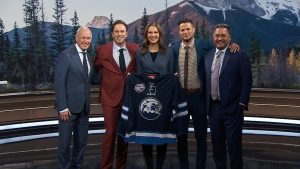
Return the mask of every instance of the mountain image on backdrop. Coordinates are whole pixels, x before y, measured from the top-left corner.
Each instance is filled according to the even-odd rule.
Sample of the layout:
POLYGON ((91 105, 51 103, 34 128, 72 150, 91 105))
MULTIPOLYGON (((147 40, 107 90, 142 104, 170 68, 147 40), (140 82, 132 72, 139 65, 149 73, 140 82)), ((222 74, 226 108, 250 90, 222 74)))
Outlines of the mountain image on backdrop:
MULTIPOLYGON (((159 12, 149 15, 147 13, 147 7, 141 10, 142 17, 130 23, 128 31, 129 35, 127 40, 132 42, 141 43, 142 39, 142 34, 146 24, 152 22, 158 22, 164 30, 165 36, 165 43, 170 46, 175 41, 180 40, 178 34, 177 23, 184 18, 188 18, 192 19, 196 28, 195 38, 211 41, 212 33, 215 24, 222 23, 226 23, 230 25, 232 30, 232 41, 240 45, 242 51, 246 51, 251 60, 254 87, 277 88, 300 88, 300 0, 185 0, 173 6, 170 6, 159 12)), ((55 66, 55 60, 59 52, 74 42, 74 33, 78 26, 78 16, 74 14, 74 18, 72 18, 72 24, 62 24, 63 30, 59 32, 58 23, 52 22, 46 22, 41 19, 37 21, 41 33, 44 40, 37 45, 30 43, 30 40, 40 36, 35 36, 34 29, 35 23, 28 23, 26 27, 20 28, 16 28, 8 32, 2 33, 4 46, 0 48, 0 80, 7 80, 9 84, 6 88, 1 87, 0 92, 6 92, 30 90, 40 90, 52 88, 53 77, 55 66), (66 38, 60 39, 59 33, 66 38), (63 41, 63 43, 57 43, 58 40, 63 41), (31 44, 33 48, 27 49, 31 44)), ((90 55, 94 56, 96 46, 106 43, 112 40, 110 34, 110 26, 113 21, 113 12, 110 16, 95 16, 85 25, 91 28, 93 35, 92 44, 90 50, 90 55)), ((98 75, 95 75, 96 82, 98 75)))

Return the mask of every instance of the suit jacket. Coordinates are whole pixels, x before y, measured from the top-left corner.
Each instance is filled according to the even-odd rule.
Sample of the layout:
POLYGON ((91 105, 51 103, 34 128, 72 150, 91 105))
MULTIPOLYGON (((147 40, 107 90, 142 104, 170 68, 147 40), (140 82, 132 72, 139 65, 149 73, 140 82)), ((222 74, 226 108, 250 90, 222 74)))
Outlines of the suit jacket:
MULTIPOLYGON (((197 70, 201 85, 202 85, 201 91, 201 95, 205 93, 205 85, 204 81, 205 77, 204 60, 204 56, 206 52, 210 50, 211 47, 208 42, 207 42, 200 40, 195 39, 195 44, 197 56, 197 70)), ((181 41, 178 41, 171 46, 174 56, 174 61, 175 71, 178 72, 179 72, 179 62, 178 64, 179 58, 179 53, 180 45, 181 41)))
MULTIPOLYGON (((71 113, 79 113, 83 111, 84 105, 87 113, 91 112, 90 111, 90 84, 91 76, 93 73, 90 68, 89 77, 86 77, 82 63, 78 52, 75 45, 71 45, 70 47, 65 50, 58 56, 56 65, 55 74, 55 78, 54 82, 56 99, 56 108, 59 112, 67 108, 69 109, 71 113)), ((88 60, 91 69, 92 67, 92 62, 88 56, 88 60)))
POLYGON ((118 65, 115 61, 113 57, 113 43, 111 42, 104 45, 97 47, 96 52, 96 56, 94 60, 94 67, 96 71, 100 70, 100 80, 99 101, 100 104, 108 106, 115 107, 121 104, 124 90, 124 86, 125 80, 127 76, 127 73, 131 73, 136 71, 136 51, 139 45, 131 43, 125 43, 131 57, 131 61, 126 69, 125 74, 122 73, 118 65))
POLYGON ((174 67, 174 57, 171 50, 169 48, 164 54, 160 52, 158 52, 157 57, 153 63, 153 61, 150 52, 148 51, 143 55, 142 55, 140 50, 138 50, 136 59, 137 61, 137 72, 140 73, 158 73, 162 75, 169 74, 171 73, 172 74, 175 72, 174 67))
MULTIPOLYGON (((227 48, 223 61, 219 77, 219 90, 221 105, 229 112, 234 112, 239 104, 240 102, 246 106, 248 106, 249 99, 252 85, 252 77, 250 61, 249 57, 244 53, 240 52, 234 53, 229 52, 227 48)), ((207 105, 209 105, 210 98, 211 82, 211 68, 214 56, 216 49, 213 49, 206 54, 205 59, 206 78, 207 94, 206 96, 207 100, 207 105)), ((207 113, 210 111, 208 109, 207 113)))
MULTIPOLYGON (((195 42, 194 40, 197 56, 197 70, 200 82, 202 86, 201 85, 201 90, 198 92, 200 93, 199 96, 200 102, 199 102, 201 109, 196 111, 201 111, 201 113, 205 113, 206 111, 206 103, 205 99, 206 97, 205 92, 206 94, 205 85, 206 85, 204 81, 205 79, 204 59, 205 52, 206 53, 211 47, 208 42, 207 42, 200 40, 195 39, 195 42)), ((173 52, 174 58, 174 60, 175 72, 179 72, 179 55, 180 45, 181 41, 178 41, 171 46, 173 52)))

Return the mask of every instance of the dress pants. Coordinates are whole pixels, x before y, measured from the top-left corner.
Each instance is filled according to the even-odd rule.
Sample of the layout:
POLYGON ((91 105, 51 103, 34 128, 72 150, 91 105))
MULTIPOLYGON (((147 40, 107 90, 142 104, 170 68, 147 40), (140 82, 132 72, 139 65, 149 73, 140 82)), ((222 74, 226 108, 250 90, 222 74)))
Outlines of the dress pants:
POLYGON ((210 101, 210 109, 209 120, 211 132, 213 149, 213 155, 216 165, 217 169, 227 169, 227 152, 230 160, 230 169, 243 169, 242 152, 242 137, 243 115, 243 109, 236 102, 236 110, 233 112, 227 112, 221 105, 219 101, 210 101))
MULTIPOLYGON (((103 139, 102 144, 101 169, 112 169, 114 156, 114 150, 115 146, 116 134, 117 129, 121 111, 121 106, 115 107, 113 107, 102 105, 104 117, 104 123, 106 131, 103 139)), ((117 144, 116 165, 116 169, 124 169, 125 167, 126 162, 127 158, 128 144, 124 142, 124 139, 118 135, 117 140, 117 144)))
POLYGON ((87 143, 88 133, 88 125, 89 115, 83 111, 77 114, 72 114, 72 116, 70 116, 69 120, 65 122, 62 122, 59 118, 59 157, 58 161, 60 169, 82 169, 83 167, 83 158, 87 143), (70 150, 71 140, 73 137, 73 144, 72 157, 70 160, 70 150), (72 133, 73 131, 73 135, 72 137, 72 133))
MULTIPOLYGON (((156 156, 157 154, 156 167, 154 168, 158 169, 162 169, 163 168, 163 164, 165 160, 167 149, 167 144, 162 144, 164 145, 157 145, 156 148, 156 156)), ((153 145, 142 145, 142 148, 146 164, 147 168, 148 169, 154 169, 153 160, 153 145)))
MULTIPOLYGON (((195 137, 197 145, 196 165, 195 169, 205 169, 206 165, 207 143, 207 118, 205 106, 206 102, 205 101, 205 94, 203 93, 200 94, 200 90, 195 92, 186 92, 185 91, 187 100, 189 115, 193 116, 192 117, 193 124, 195 137)), ((186 134, 178 137, 177 138, 177 146, 180 169, 188 169, 189 167, 188 156, 188 145, 187 140, 188 136, 186 134)))

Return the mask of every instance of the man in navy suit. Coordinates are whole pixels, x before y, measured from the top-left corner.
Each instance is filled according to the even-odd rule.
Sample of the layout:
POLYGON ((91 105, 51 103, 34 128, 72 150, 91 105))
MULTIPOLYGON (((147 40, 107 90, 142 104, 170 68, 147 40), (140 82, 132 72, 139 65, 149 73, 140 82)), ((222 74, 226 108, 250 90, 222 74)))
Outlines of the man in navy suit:
POLYGON ((88 27, 80 27, 77 32, 76 37, 76 44, 72 45, 61 53, 58 57, 57 60, 55 72, 55 78, 54 82, 56 99, 56 108, 58 112, 59 120, 59 157, 58 161, 60 169, 65 169, 74 168, 79 169, 83 168, 83 157, 87 142, 88 134, 88 124, 90 108, 90 84, 92 63, 86 52, 90 45, 92 37, 92 33, 88 27), (71 139, 73 139, 73 149, 71 159, 69 156, 71 139))
POLYGON ((228 47, 231 40, 231 35, 230 26, 225 24, 219 24, 215 26, 215 30, 213 36, 214 43, 216 48, 208 52, 205 56, 206 88, 207 113, 209 114, 209 121, 211 132, 213 148, 213 155, 217 169, 226 169, 227 163, 227 152, 230 160, 230 169, 243 169, 242 154, 242 130, 244 118, 243 110, 247 110, 252 84, 252 77, 250 61, 246 54, 241 52, 233 53, 228 52, 228 47))

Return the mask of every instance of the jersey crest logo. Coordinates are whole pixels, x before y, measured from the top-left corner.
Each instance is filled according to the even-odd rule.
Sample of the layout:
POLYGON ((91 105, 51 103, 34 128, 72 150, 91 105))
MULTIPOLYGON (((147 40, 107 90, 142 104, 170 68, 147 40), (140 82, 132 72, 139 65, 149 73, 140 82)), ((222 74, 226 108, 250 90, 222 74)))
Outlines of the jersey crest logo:
POLYGON ((142 84, 136 84, 134 88, 135 92, 140 93, 144 91, 145 89, 145 84, 141 83, 142 84))
POLYGON ((149 90, 147 94, 145 95, 151 96, 156 95, 156 87, 154 83, 149 83, 149 90))
POLYGON ((141 102, 139 106, 139 110, 140 114, 144 119, 149 120, 154 120, 158 118, 161 114, 160 111, 162 110, 162 106, 160 102, 156 98, 150 97, 148 97, 141 101, 141 102))

